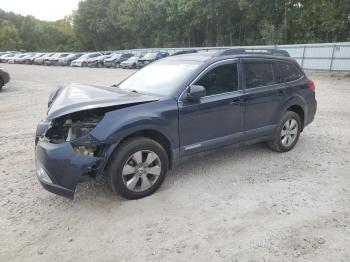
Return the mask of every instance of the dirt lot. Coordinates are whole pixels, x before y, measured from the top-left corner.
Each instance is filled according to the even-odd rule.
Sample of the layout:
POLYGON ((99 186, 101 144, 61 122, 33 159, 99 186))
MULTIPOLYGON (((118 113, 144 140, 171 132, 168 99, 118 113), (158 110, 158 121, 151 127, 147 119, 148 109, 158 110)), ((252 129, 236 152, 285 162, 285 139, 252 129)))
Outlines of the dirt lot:
POLYGON ((304 131, 296 148, 291 152, 284 154, 274 153, 261 144, 238 149, 226 149, 187 161, 171 172, 158 192, 142 200, 126 201, 110 192, 106 186, 97 185, 92 182, 81 184, 73 201, 52 194, 41 188, 35 176, 34 163, 34 133, 37 122, 45 116, 48 93, 56 86, 68 82, 78 82, 110 85, 123 79, 133 71, 110 69, 92 69, 7 65, 2 65, 11 73, 12 80, 0 95, 0 261, 321 261, 350 261, 350 76, 310 73, 311 78, 316 79, 319 108, 315 122, 304 131))

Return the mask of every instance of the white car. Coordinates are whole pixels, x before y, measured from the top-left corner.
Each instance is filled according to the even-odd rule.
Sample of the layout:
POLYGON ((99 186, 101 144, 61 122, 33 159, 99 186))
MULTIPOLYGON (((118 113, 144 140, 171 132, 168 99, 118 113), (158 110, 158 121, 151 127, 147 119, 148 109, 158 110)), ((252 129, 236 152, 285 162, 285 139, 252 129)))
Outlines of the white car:
POLYGON ((134 56, 125 61, 121 62, 120 67, 124 69, 127 68, 135 68, 136 70, 137 66, 137 63, 139 59, 139 57, 138 56, 134 56))
POLYGON ((84 67, 88 66, 88 59, 95 57, 97 57, 103 55, 102 53, 88 53, 83 55, 77 59, 71 62, 71 66, 74 67, 84 67))

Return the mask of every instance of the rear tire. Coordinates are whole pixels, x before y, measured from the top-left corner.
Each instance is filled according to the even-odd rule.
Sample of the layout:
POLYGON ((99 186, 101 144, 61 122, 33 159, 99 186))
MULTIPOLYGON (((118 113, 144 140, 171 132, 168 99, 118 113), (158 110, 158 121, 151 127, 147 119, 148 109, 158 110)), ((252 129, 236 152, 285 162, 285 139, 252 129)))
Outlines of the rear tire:
POLYGON ((297 113, 291 111, 287 111, 284 116, 283 116, 277 129, 273 141, 268 142, 269 147, 273 150, 279 152, 287 152, 293 149, 298 142, 301 131, 301 127, 302 127, 300 118, 297 113))
POLYGON ((3 80, 0 78, 0 93, 2 89, 4 85, 4 84, 3 80))
POLYGON ((157 142, 151 139, 142 137, 136 137, 125 140, 121 143, 118 148, 113 154, 110 159, 106 171, 108 179, 108 183, 112 190, 118 193, 123 197, 127 199, 138 199, 149 195, 156 191, 161 185, 165 177, 168 170, 169 162, 168 155, 162 146, 157 142))

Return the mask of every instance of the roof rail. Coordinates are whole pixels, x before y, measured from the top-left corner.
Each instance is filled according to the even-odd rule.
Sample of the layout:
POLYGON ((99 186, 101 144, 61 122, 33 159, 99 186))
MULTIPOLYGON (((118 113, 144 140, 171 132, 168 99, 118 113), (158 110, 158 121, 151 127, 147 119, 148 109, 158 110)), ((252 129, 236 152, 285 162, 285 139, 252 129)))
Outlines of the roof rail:
POLYGON ((242 48, 234 48, 232 49, 227 49, 223 51, 219 51, 217 54, 217 56, 237 55, 238 54, 261 54, 266 55, 279 56, 290 57, 290 55, 287 51, 278 49, 262 49, 254 48, 250 49, 242 48))

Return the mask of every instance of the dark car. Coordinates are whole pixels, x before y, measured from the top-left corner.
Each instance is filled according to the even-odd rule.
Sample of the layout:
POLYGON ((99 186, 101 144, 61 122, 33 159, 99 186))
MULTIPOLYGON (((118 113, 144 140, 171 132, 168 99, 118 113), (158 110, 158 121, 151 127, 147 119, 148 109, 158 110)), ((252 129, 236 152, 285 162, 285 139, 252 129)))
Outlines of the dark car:
POLYGON ((9 75, 4 69, 0 68, 0 91, 1 91, 4 85, 10 81, 10 77, 9 75))
POLYGON ((119 53, 115 53, 109 57, 104 59, 104 66, 109 68, 112 67, 116 67, 114 68, 120 67, 120 64, 125 61, 134 56, 133 54, 129 53, 125 53, 123 54, 119 53))
POLYGON ((90 67, 95 67, 102 68, 104 65, 104 59, 107 59, 112 56, 109 54, 105 54, 95 57, 89 58, 87 61, 87 66, 90 67))
POLYGON ((63 66, 70 66, 71 62, 77 59, 83 55, 78 53, 76 54, 70 54, 65 57, 62 57, 58 59, 58 65, 63 66))
POLYGON ((38 65, 43 65, 46 59, 54 55, 56 53, 47 53, 42 56, 38 57, 33 60, 33 64, 38 65))
POLYGON ((153 63, 132 75, 121 83, 113 87, 104 87, 76 84, 71 84, 57 89, 50 95, 47 119, 39 124, 36 133, 36 155, 37 175, 43 187, 52 192, 72 198, 79 180, 85 177, 93 177, 100 181, 106 181, 113 190, 128 199, 137 199, 153 193, 162 183, 169 168, 173 167, 181 160, 199 153, 235 144, 246 144, 266 141, 271 148, 279 152, 286 152, 294 148, 303 129, 313 121, 317 107, 314 82, 309 80, 297 62, 286 55, 271 49, 260 53, 256 51, 229 49, 212 54, 193 54, 169 57, 153 63))
POLYGON ((55 55, 49 57, 44 60, 44 64, 49 66, 54 65, 52 66, 56 66, 58 65, 58 61, 60 58, 64 58, 68 56, 70 54, 68 53, 58 53, 54 54, 55 55))
POLYGON ((169 54, 165 52, 150 52, 152 53, 148 53, 138 60, 137 67, 137 68, 141 68, 155 61, 166 57, 170 55, 169 54))

